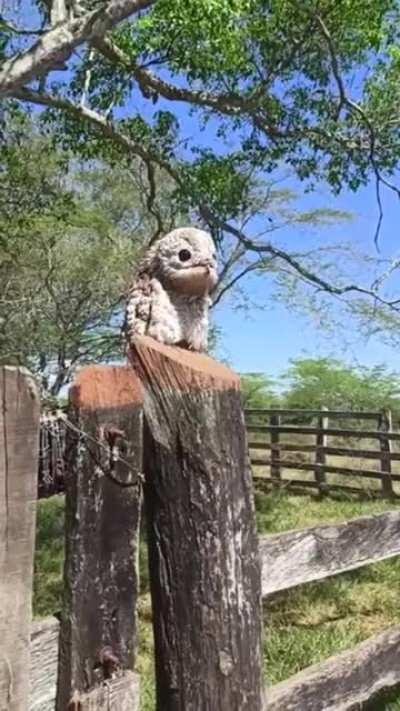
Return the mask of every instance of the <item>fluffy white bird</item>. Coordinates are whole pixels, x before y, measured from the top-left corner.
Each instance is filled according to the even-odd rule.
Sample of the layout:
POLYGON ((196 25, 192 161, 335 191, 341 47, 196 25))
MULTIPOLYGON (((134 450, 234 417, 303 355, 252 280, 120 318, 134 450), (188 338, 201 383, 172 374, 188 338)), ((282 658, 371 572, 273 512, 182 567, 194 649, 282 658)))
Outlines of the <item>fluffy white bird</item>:
POLYGON ((148 335, 165 344, 177 345, 196 351, 205 351, 207 347, 208 328, 209 294, 217 282, 217 267, 215 246, 210 235, 199 229, 187 227, 173 230, 150 247, 138 269, 136 278, 128 293, 125 323, 125 330, 129 342, 137 335, 148 335))

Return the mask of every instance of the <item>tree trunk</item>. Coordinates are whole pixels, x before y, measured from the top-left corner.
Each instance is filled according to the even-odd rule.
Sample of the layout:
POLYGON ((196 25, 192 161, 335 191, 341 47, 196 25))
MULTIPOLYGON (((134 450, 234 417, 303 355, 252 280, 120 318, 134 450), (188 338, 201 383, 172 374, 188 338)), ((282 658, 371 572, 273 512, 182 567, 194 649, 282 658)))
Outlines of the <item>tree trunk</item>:
POLYGON ((145 419, 144 442, 145 498, 148 528, 150 573, 155 643, 158 711, 261 711, 261 609, 260 570, 246 434, 239 389, 239 378, 227 368, 206 356, 162 345, 146 337, 137 339, 131 353, 132 362, 145 387, 144 405, 145 419))

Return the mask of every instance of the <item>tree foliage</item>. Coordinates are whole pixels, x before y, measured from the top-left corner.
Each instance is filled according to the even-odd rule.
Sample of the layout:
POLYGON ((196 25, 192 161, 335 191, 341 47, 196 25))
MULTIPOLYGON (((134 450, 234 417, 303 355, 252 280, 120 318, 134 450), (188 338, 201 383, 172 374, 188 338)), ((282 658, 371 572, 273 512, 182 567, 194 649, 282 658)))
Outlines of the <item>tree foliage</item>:
MULTIPOLYGON (((180 214, 212 230, 225 267, 215 301, 250 273, 270 276, 296 300, 299 284, 310 292, 314 308, 320 308, 324 293, 339 297, 349 312, 363 321, 365 312, 379 313, 381 328, 399 318, 400 302, 398 287, 384 278, 399 271, 398 257, 389 258, 378 275, 370 271, 352 280, 333 267, 321 245, 313 254, 286 245, 279 236, 281 220, 271 188, 278 170, 287 169, 310 190, 323 181, 337 194, 342 188, 356 190, 372 180, 377 200, 376 240, 382 220, 382 190, 399 193, 396 182, 400 153, 398 94, 400 60, 398 0, 239 0, 83 0, 79 2, 32 0, 22 14, 14 3, 4 4, 0 27, 0 96, 4 96, 2 112, 9 111, 10 102, 39 108, 41 125, 64 152, 72 152, 76 157, 130 172, 133 165, 140 178, 143 203, 154 237, 166 231, 180 214), (168 183, 168 210, 163 184, 168 183)), ((0 118, 0 131, 4 131, 4 116, 0 118)))
POLYGON ((25 365, 40 376, 44 392, 56 395, 71 378, 76 367, 87 362, 105 361, 121 357, 120 322, 121 297, 131 276, 138 253, 147 236, 150 227, 144 212, 138 187, 129 175, 114 170, 111 174, 94 166, 82 172, 65 153, 53 150, 48 139, 36 133, 25 117, 18 117, 18 123, 14 121, 7 140, 0 149, 0 362, 25 365))
POLYGON ((0 76, 0 94, 45 107, 43 120, 52 124, 61 144, 86 157, 117 162, 139 159, 146 165, 150 206, 154 198, 154 169, 166 171, 175 186, 174 200, 197 219, 205 221, 218 238, 241 244, 254 256, 272 256, 293 275, 317 291, 378 302, 388 310, 399 310, 398 299, 371 284, 346 283, 344 279, 325 280, 317 266, 310 270, 307 260, 292 258, 292 253, 268 237, 254 238, 255 221, 240 229, 240 218, 251 200, 255 176, 264 178, 285 164, 309 188, 324 179, 335 193, 345 186, 354 191, 372 179, 376 189, 379 230, 382 214, 382 188, 398 192, 392 177, 397 169, 400 153, 397 90, 399 74, 399 0, 305 0, 199 0, 118 0, 51 3, 31 0, 32 24, 22 26, 21 16, 8 9, 1 24, 4 60, 0 76), (193 127, 203 129, 205 140, 198 141, 198 129, 188 135, 185 126, 190 115, 193 127))
POLYGON ((318 410, 322 409, 360 411, 365 410, 378 411, 384 408, 390 408, 396 416, 400 417, 400 373, 391 371, 384 365, 369 367, 357 365, 349 365, 337 359, 326 357, 319 358, 297 358, 292 360, 290 366, 282 376, 274 381, 263 373, 250 373, 242 376, 242 385, 245 395, 245 407, 266 408, 277 407, 293 409, 318 410))

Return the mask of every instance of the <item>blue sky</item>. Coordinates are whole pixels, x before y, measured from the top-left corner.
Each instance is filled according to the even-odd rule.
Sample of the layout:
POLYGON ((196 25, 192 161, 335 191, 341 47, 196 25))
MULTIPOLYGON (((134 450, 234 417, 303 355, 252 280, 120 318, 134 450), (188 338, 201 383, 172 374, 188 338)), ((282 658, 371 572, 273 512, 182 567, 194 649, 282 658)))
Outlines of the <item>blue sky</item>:
MULTIPOLYGON (((215 321, 223 332, 220 355, 228 358, 234 368, 242 372, 263 371, 275 377, 286 368, 290 359, 303 356, 314 357, 330 355, 350 362, 370 366, 383 362, 391 369, 400 371, 399 352, 394 348, 388 347, 378 338, 364 339, 354 328, 354 323, 343 324, 343 330, 335 335, 327 334, 314 323, 312 318, 300 316, 274 299, 268 277, 262 279, 250 278, 246 281, 250 294, 264 295, 265 309, 248 313, 233 310, 226 305, 222 306, 215 315, 215 321)), ((322 241, 344 242, 351 241, 372 255, 376 254, 374 240, 377 216, 377 208, 373 184, 355 194, 346 191, 338 197, 333 196, 323 184, 317 192, 299 198, 298 207, 307 210, 310 204, 341 209, 351 212, 353 217, 350 222, 341 222, 337 226, 317 231, 322 241)), ((381 256, 392 256, 400 253, 399 243, 400 203, 394 195, 387 192, 384 196, 384 220, 379 241, 381 256)), ((303 231, 300 236, 302 247, 315 242, 315 229, 312 236, 303 231)), ((282 235, 285 246, 290 245, 291 240, 282 235)), ((337 312, 337 306, 332 299, 332 310, 337 312)), ((359 273, 358 280, 362 280, 363 274, 359 273)), ((298 240, 292 242, 297 246, 298 240)), ((299 193, 303 187, 299 185, 299 193)))

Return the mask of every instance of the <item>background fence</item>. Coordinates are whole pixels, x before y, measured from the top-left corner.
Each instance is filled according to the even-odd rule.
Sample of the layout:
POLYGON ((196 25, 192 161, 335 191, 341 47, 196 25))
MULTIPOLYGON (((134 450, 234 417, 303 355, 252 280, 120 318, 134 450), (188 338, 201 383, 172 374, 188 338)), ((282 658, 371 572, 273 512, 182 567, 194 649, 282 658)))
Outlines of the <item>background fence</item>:
POLYGON ((373 412, 361 412, 317 410, 246 409, 247 430, 249 434, 249 448, 254 477, 257 484, 275 488, 279 487, 316 489, 323 493, 336 490, 389 497, 399 496, 400 488, 396 483, 400 481, 400 432, 393 432, 391 411, 373 412), (304 472, 312 475, 305 479, 304 472), (260 456, 264 451, 268 455, 260 456))
MULTIPOLYGON (((400 432, 393 429, 391 411, 372 412, 266 409, 249 409, 245 410, 253 476, 258 486, 314 490, 326 493, 339 490, 351 493, 362 493, 374 496, 397 497, 400 493, 400 432), (305 477, 306 472, 312 476, 305 477)), ((39 499, 64 491, 65 465, 66 420, 64 412, 44 414, 41 418, 38 490, 39 499)))

